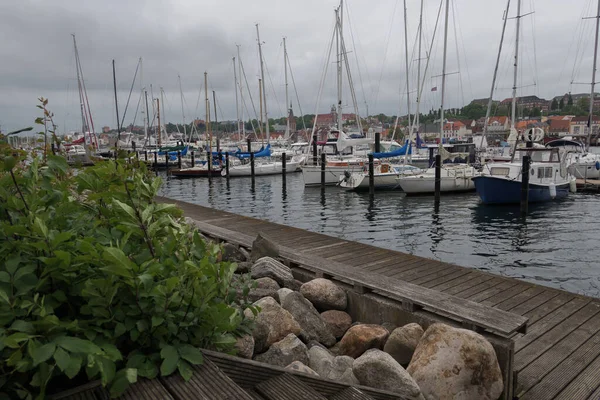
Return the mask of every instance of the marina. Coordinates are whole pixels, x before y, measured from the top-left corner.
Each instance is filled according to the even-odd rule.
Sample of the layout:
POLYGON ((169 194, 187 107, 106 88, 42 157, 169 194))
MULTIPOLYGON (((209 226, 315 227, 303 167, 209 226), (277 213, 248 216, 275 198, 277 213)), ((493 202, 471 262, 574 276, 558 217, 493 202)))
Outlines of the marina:
MULTIPOLYGON (((512 365, 512 385, 505 397, 523 399, 596 399, 600 389, 600 377, 597 372, 600 361, 600 303, 597 299, 472 269, 355 242, 219 210, 178 201, 186 216, 195 220, 200 231, 213 238, 248 247, 258 234, 268 235, 281 246, 282 257, 288 257, 301 267, 305 263, 314 273, 364 282, 373 282, 373 275, 390 278, 369 287, 374 291, 387 285, 398 288, 403 303, 419 297, 417 293, 409 295, 411 288, 422 287, 425 294, 430 290, 449 295, 447 303, 457 298, 467 300, 466 307, 472 302, 514 314, 513 323, 523 316, 527 325, 521 330, 517 324, 505 331, 514 342, 514 359, 512 365), (409 286, 393 286, 396 281, 406 282, 409 286), (360 271, 365 271, 364 278, 360 278, 360 271), (317 259, 324 259, 324 263, 319 264, 317 259), (338 264, 342 269, 334 269, 338 264)), ((485 324, 485 317, 473 317, 472 324, 494 330, 503 330, 498 319, 493 326, 485 324)), ((415 311, 421 307, 437 309, 433 299, 425 303, 417 300, 415 311)), ((158 198, 159 202, 173 202, 167 198, 158 198)))

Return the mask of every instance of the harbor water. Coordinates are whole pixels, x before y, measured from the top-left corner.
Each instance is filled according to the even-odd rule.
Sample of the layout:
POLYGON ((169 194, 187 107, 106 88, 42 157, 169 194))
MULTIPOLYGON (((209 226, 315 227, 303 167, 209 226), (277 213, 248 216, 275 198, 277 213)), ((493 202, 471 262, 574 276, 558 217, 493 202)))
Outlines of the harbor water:
POLYGON ((529 216, 521 218, 518 206, 490 206, 481 204, 476 193, 443 196, 439 208, 435 209, 433 197, 408 197, 399 191, 376 192, 373 202, 367 193, 346 192, 337 187, 328 187, 323 191, 319 188, 304 188, 302 173, 288 174, 284 186, 281 175, 256 177, 254 186, 250 178, 224 179, 167 179, 165 174, 161 195, 175 199, 288 225, 349 240, 356 241, 537 283, 577 293, 600 297, 600 220, 597 215, 600 208, 600 195, 576 193, 561 201, 530 206, 529 216))

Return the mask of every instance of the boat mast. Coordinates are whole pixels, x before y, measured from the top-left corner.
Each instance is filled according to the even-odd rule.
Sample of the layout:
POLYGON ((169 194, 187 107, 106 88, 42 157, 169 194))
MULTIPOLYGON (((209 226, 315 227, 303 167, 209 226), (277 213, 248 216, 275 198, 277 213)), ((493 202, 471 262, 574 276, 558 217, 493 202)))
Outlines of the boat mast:
POLYGON ((596 18, 596 26, 595 39, 594 56, 592 74, 591 90, 589 112, 589 128, 587 141, 587 145, 588 151, 591 143, 591 139, 593 123, 593 114, 595 91, 595 82, 597 62, 597 55, 599 34, 600 24, 600 0, 599 0, 597 14, 594 18, 596 18))
POLYGON ((416 127, 416 131, 418 132, 420 128, 420 107, 421 97, 420 88, 421 64, 422 42, 422 28, 423 6, 423 0, 421 0, 420 5, 420 12, 418 34, 418 49, 417 72, 417 89, 416 110, 416 114, 414 123, 416 127))
POLYGON ((440 123, 440 146, 442 146, 443 139, 444 117, 444 107, 446 72, 447 50, 448 22, 449 14, 449 0, 446 0, 445 20, 444 37, 443 57, 442 80, 441 100, 440 123))
POLYGON ((205 98, 206 122, 205 124, 206 128, 206 134, 208 134, 207 139, 208 143, 208 147, 207 158, 209 167, 210 169, 210 158, 212 155, 212 132, 210 128, 210 108, 208 95, 207 78, 207 71, 204 74, 205 98))
POLYGON ((241 117, 240 121, 241 123, 241 130, 243 138, 245 138, 245 134, 244 111, 244 101, 242 83, 242 66, 240 54, 240 47, 241 46, 237 45, 238 67, 238 75, 240 79, 239 84, 240 99, 241 117))
POLYGON ((160 113, 160 99, 157 98, 156 100, 157 106, 157 120, 158 124, 157 131, 157 144, 158 148, 160 148, 162 144, 161 137, 161 132, 160 113))
POLYGON ((234 80, 234 87, 236 103, 236 112, 237 132, 239 136, 240 132, 241 132, 240 125, 239 103, 238 85, 236 67, 236 59, 234 56, 232 59, 233 64, 234 80))
MULTIPOLYGON (((165 108, 166 110, 163 94, 164 96, 164 90, 161 86, 160 88, 160 94, 161 102, 163 105, 163 120, 166 121, 166 119, 164 116, 165 108)), ((164 131, 165 133, 165 145, 169 144, 168 143, 168 136, 166 132, 166 126, 164 131)), ((162 128, 160 125, 160 120, 158 121, 159 127, 159 132, 162 142, 162 128)))
POLYGON ((85 103, 82 84, 81 80, 79 59, 77 46, 76 43, 76 39, 74 34, 72 34, 74 47, 76 66, 77 78, 79 94, 80 102, 80 106, 82 122, 82 132, 84 139, 84 144, 86 148, 87 146, 86 131, 90 130, 89 129, 87 122, 85 111, 85 103))
POLYGON ((118 150, 120 138, 121 128, 120 130, 118 103, 117 95, 116 78, 115 60, 113 58, 112 62, 113 78, 114 93, 117 122, 117 139, 115 147, 115 151, 117 152, 118 150))
MULTIPOLYGON (((270 139, 269 124, 267 107, 266 94, 266 88, 264 76, 264 63, 262 51, 262 44, 260 40, 259 31, 259 26, 260 25, 256 24, 257 37, 259 50, 260 66, 261 70, 262 90, 262 96, 264 105, 264 116, 266 124, 265 130, 266 134, 267 143, 270 143, 270 139)), ((262 111, 261 116, 262 118, 262 111)))
POLYGON ((517 16, 515 17, 517 21, 516 26, 516 40, 515 44, 514 67, 514 71, 512 99, 511 120, 511 134, 515 126, 516 115, 517 95, 518 64, 519 44, 520 25, 521 11, 521 0, 517 0, 517 16))
POLYGON ((405 48, 405 55, 406 77, 407 103, 408 121, 408 125, 407 125, 410 130, 410 135, 412 135, 411 120, 411 109, 409 83, 409 69, 408 46, 408 30, 407 13, 406 0, 404 0, 404 16, 405 48))
POLYGON ((504 15, 504 19, 500 43, 497 58, 495 67, 493 77, 486 113, 484 124, 482 139, 482 146, 486 136, 493 103, 493 98, 494 90, 498 72, 501 54, 503 43, 510 5, 511 0, 507 0, 507 4, 506 9, 504 15))
POLYGON ((287 56, 286 39, 287 38, 283 37, 284 62, 285 89, 285 95, 286 113, 287 111, 286 120, 286 129, 284 137, 285 140, 288 140, 290 136, 290 110, 288 107, 289 102, 288 85, 287 62, 287 56))
MULTIPOLYGON (((214 90, 212 91, 213 97, 213 102, 215 121, 216 133, 217 137, 217 141, 219 140, 218 133, 219 126, 218 124, 217 107, 216 98, 216 94, 214 90)), ((217 151, 219 150, 217 147, 217 151)))
POLYGON ((264 143, 264 139, 263 130, 264 126, 263 113, 263 92, 262 79, 259 78, 259 95, 260 115, 260 126, 261 142, 264 143))
POLYGON ((336 60, 337 64, 337 87, 338 91, 337 106, 336 112, 337 114, 337 127, 340 133, 341 133, 343 125, 342 102, 342 58, 343 58, 341 46, 341 37, 343 33, 343 0, 340 0, 340 4, 337 10, 335 10, 337 24, 338 28, 336 34, 336 50, 337 56, 336 60))
POLYGON ((185 118, 184 107, 184 101, 182 88, 181 79, 180 75, 178 73, 178 78, 180 90, 181 108, 182 112, 183 124, 183 132, 184 130, 183 138, 185 139, 187 135, 185 118))

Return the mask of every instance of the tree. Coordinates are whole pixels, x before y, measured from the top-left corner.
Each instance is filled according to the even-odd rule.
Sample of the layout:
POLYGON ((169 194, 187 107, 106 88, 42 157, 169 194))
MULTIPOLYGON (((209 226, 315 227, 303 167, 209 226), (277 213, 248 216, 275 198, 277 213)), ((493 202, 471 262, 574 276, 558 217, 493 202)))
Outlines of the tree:
POLYGON ((465 116, 467 118, 471 120, 476 120, 485 116, 486 114, 486 108, 480 104, 472 103, 463 107, 461 114, 465 116))
POLYGON ((570 93, 568 95, 568 100, 567 104, 568 106, 572 106, 573 104, 573 99, 570 93))
POLYGON ((581 110, 579 111, 584 113, 589 109, 590 99, 586 97, 582 98, 580 98, 577 102, 577 107, 581 110))
POLYGON ((532 117, 539 117, 541 116, 541 112, 540 108, 536 107, 532 109, 530 115, 532 117))
POLYGON ((553 111, 558 109, 559 107, 559 105, 556 99, 557 98, 554 98, 551 104, 551 110, 553 110, 553 111))
POLYGON ((564 98, 561 98, 560 103, 559 101, 558 109, 561 110, 563 109, 565 105, 564 102, 564 98))

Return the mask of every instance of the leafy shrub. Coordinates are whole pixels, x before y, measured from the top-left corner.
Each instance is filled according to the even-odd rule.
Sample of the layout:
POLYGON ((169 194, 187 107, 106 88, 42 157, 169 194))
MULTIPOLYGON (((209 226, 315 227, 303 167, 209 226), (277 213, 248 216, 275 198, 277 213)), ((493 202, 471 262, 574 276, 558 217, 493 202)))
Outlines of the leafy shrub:
POLYGON ((220 260, 221 248, 207 241, 182 221, 180 211, 173 205, 157 203, 153 200, 161 183, 160 178, 150 178, 144 166, 122 161, 107 161, 85 170, 71 171, 62 157, 48 155, 46 165, 35 158, 30 165, 20 168, 15 158, 7 156, 0 160, 0 250, 0 398, 44 398, 47 393, 99 378, 115 397, 139 376, 149 378, 179 372, 186 380, 192 376, 192 365, 202 363, 201 347, 230 352, 235 342, 235 335, 249 331, 248 323, 241 312, 250 303, 237 299, 237 293, 248 293, 243 280, 232 280, 235 265, 220 260))

